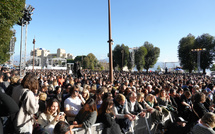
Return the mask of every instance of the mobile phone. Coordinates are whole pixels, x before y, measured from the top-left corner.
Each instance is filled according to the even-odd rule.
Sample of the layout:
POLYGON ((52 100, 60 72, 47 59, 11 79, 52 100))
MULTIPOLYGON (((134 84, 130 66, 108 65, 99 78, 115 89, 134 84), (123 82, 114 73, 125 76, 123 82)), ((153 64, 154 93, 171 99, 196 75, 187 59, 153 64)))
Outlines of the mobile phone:
POLYGON ((60 112, 59 115, 64 115, 64 112, 60 112))

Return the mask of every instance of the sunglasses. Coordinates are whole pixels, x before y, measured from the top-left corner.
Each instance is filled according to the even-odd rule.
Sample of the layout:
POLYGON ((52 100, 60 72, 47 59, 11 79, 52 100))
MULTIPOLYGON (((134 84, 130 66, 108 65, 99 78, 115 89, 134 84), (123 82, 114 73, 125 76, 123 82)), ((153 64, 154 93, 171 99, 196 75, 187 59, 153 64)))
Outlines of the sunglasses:
POLYGON ((79 93, 79 91, 77 90, 74 91, 77 93, 79 93))

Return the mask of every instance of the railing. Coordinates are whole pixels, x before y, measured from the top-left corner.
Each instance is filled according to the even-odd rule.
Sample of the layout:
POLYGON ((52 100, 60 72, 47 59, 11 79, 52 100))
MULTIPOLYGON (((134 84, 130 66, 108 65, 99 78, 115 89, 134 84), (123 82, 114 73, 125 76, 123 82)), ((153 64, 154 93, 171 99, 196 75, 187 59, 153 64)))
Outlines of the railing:
MULTIPOLYGON (((132 123, 131 130, 126 134, 155 134, 157 126, 153 124, 152 125, 151 118, 151 114, 147 113, 145 117, 140 117, 134 121, 132 123)), ((73 131, 74 134, 102 134, 102 131, 104 127, 102 123, 97 123, 93 125, 92 124, 91 128, 86 129, 80 128, 74 128, 73 131)), ((163 119, 165 120, 161 121, 165 123, 168 119, 172 120, 171 114, 168 115, 168 116, 163 119)))

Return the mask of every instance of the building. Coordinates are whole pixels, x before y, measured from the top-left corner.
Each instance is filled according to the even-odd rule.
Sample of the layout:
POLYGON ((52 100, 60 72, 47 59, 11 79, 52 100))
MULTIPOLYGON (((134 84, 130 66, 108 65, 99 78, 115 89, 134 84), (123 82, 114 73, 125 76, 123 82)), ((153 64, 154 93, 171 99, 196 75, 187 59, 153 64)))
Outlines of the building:
POLYGON ((31 64, 33 65, 33 54, 34 56, 35 63, 34 65, 37 66, 41 66, 42 68, 47 67, 51 65, 52 66, 66 66, 66 59, 73 59, 73 55, 69 53, 65 53, 67 52, 63 49, 59 48, 57 49, 57 53, 52 53, 51 55, 50 51, 43 48, 36 48, 36 49, 31 51, 30 55, 31 55, 31 60, 26 63, 31 64))

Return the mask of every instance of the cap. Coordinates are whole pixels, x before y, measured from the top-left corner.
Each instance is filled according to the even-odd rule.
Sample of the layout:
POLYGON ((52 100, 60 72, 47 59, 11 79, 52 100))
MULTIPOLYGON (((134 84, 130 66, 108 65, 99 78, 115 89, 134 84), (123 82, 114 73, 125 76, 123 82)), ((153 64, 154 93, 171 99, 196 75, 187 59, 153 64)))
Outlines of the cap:
POLYGON ((182 122, 187 123, 187 121, 185 121, 182 117, 178 117, 177 119, 176 117, 176 122, 182 122))

